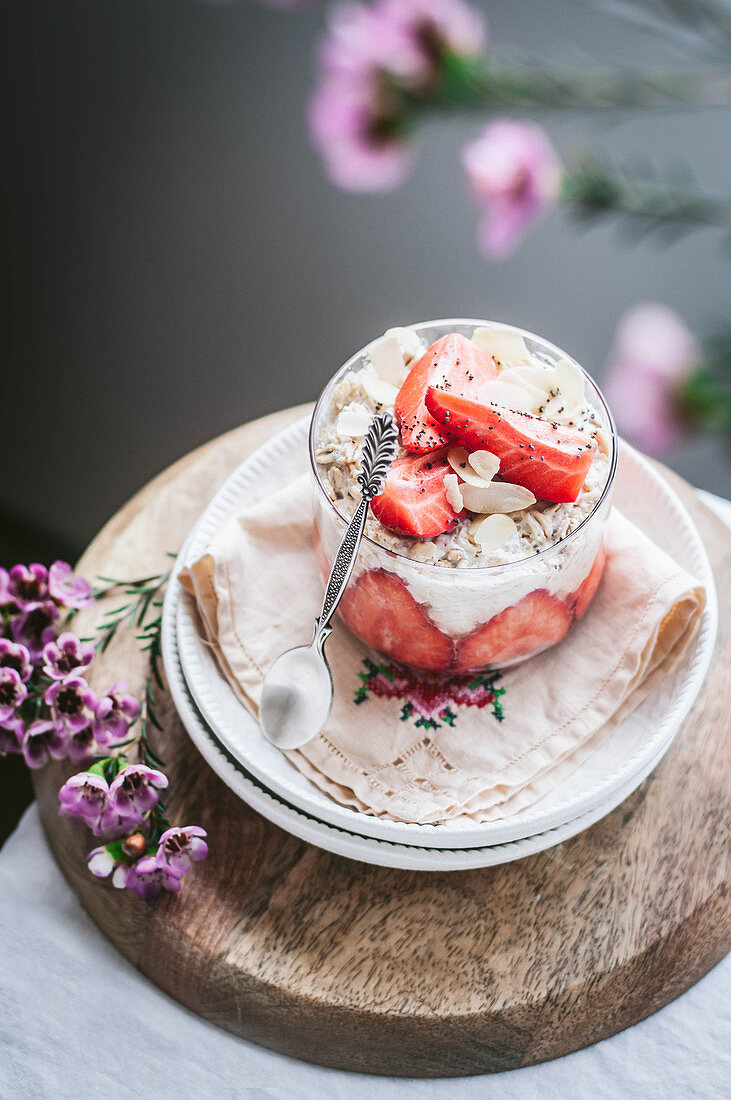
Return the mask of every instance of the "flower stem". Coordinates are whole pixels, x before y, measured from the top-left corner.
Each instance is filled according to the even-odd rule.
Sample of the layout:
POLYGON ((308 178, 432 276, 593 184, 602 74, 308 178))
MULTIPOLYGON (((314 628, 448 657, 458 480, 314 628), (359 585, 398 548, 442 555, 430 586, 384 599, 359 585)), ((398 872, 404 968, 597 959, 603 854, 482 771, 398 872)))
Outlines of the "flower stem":
POLYGON ((731 232, 731 200, 725 197, 715 196, 620 172, 612 172, 590 158, 585 158, 566 171, 563 178, 560 199, 573 207, 578 214, 587 218, 614 212, 645 220, 647 230, 671 227, 690 227, 710 226, 731 232))
POLYGON ((124 624, 134 628, 141 626, 151 606, 159 607, 161 602, 154 599, 169 579, 170 571, 133 581, 125 581, 99 576, 100 581, 105 582, 104 587, 94 589, 95 599, 100 599, 112 592, 116 592, 130 598, 122 606, 111 610, 105 614, 103 623, 92 640, 99 651, 103 653, 108 647, 120 627, 124 624))
POLYGON ((444 108, 506 108, 602 110, 610 109, 682 107, 724 107, 731 104, 731 75, 726 67, 718 66, 699 71, 682 69, 651 71, 647 73, 597 69, 543 69, 493 56, 477 58, 445 53, 439 80, 432 88, 414 97, 444 108))

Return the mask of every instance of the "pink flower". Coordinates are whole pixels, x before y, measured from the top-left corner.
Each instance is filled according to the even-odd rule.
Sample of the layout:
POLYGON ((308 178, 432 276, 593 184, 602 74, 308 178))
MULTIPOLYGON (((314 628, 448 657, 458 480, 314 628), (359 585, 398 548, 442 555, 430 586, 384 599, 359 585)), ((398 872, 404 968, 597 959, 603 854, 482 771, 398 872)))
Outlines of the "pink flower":
POLYGON ((426 81, 431 80, 439 66, 442 53, 446 51, 466 57, 478 55, 485 49, 487 35, 485 18, 481 14, 460 0, 382 0, 381 7, 383 14, 391 19, 406 34, 419 61, 418 72, 411 75, 426 81))
POLYGON ((5 722, 14 718, 16 710, 27 696, 27 688, 15 668, 0 665, 0 722, 5 722))
POLYGON ((157 897, 163 889, 176 893, 180 891, 180 880, 179 875, 171 866, 159 864, 153 855, 143 857, 129 867, 122 883, 120 874, 119 881, 114 880, 114 885, 123 885, 135 891, 140 898, 147 900, 157 897))
POLYGON ((421 66, 420 53, 403 23, 386 9, 384 0, 368 5, 348 2, 335 5, 328 13, 326 35, 320 46, 319 59, 325 76, 347 76, 357 80, 370 77, 379 72, 386 72, 397 78, 406 79, 413 78, 421 66))
POLYGON ((677 391, 698 361, 699 349, 691 332, 681 319, 666 306, 656 303, 643 303, 629 310, 620 321, 606 367, 604 393, 615 417, 619 431, 643 450, 653 454, 659 454, 672 448, 684 435, 684 426, 677 402, 677 391))
POLYGON ((70 675, 61 680, 55 680, 46 691, 44 699, 50 708, 54 724, 72 734, 77 734, 91 726, 96 700, 93 692, 85 680, 77 675, 70 675))
POLYGON ((0 721, 0 756, 21 753, 24 733, 24 722, 16 715, 14 715, 4 721, 0 721))
POLYGON ((412 156, 410 148, 387 117, 379 101, 378 80, 376 76, 346 76, 330 75, 322 80, 310 102, 309 123, 312 138, 323 158, 326 170, 332 182, 342 189, 350 191, 390 191, 401 183, 410 169, 412 156))
POLYGON ((323 157, 329 177, 341 188, 354 191, 390 190, 400 184, 410 169, 412 154, 406 135, 404 91, 426 94, 439 78, 446 52, 472 56, 482 50, 485 40, 485 20, 460 0, 377 0, 370 6, 346 2, 332 9, 326 36, 319 53, 321 76, 310 104, 309 120, 312 139, 323 157))
POLYGON ((104 831, 102 821, 109 794, 109 786, 103 776, 90 772, 81 772, 70 777, 59 790, 60 814, 86 823, 96 836, 104 831))
POLYGON ((67 752, 67 739, 65 731, 56 727, 51 721, 39 720, 30 724, 24 731, 22 741, 22 752, 27 765, 34 770, 45 765, 50 758, 61 759, 65 757, 67 752))
POLYGON ((104 828, 116 831, 123 830, 129 826, 141 823, 146 813, 154 807, 159 800, 159 791, 169 786, 167 777, 159 771, 140 764, 133 764, 125 767, 111 783, 107 805, 102 824, 104 828))
POLYGON ((56 561, 51 566, 48 573, 48 588, 50 596, 59 607, 71 609, 80 609, 93 602, 92 588, 85 579, 74 575, 70 565, 62 561, 56 561))
POLYGON ((13 639, 17 642, 25 646, 29 653, 30 659, 34 664, 41 659, 44 646, 55 638, 55 629, 53 624, 58 617, 58 610, 55 604, 50 600, 46 600, 41 603, 27 606, 21 613, 12 618, 10 628, 13 639))
POLYGON ((10 580, 8 571, 4 567, 0 567, 0 608, 13 603, 13 597, 10 590, 10 580))
POLYGON ((91 726, 86 726, 79 730, 67 731, 67 755, 74 763, 79 763, 94 756, 97 751, 97 747, 91 726))
POLYGON ((463 149, 463 164, 471 187, 478 202, 486 211, 480 231, 481 246, 486 254, 493 258, 501 258, 510 254, 529 225, 558 198, 561 175, 561 165, 556 152, 543 129, 536 124, 502 119, 488 124, 481 136, 463 149))
POLYGON ((106 877, 111 873, 113 884, 119 888, 125 888, 130 865, 124 861, 116 859, 107 846, 99 846, 87 854, 87 865, 90 872, 97 877, 106 877))
POLYGON ((207 835, 205 830, 198 826, 188 826, 186 827, 174 827, 165 831, 160 838, 156 858, 159 865, 166 865, 170 867, 179 875, 187 873, 192 867, 193 862, 203 861, 208 853, 208 846, 203 838, 207 835))
POLYGON ((117 681, 104 695, 99 698, 96 704, 93 730, 97 743, 102 746, 107 746, 124 739, 132 722, 140 715, 140 703, 125 691, 129 686, 126 680, 117 681))
POLYGON ((28 566, 17 564, 10 569, 8 588, 10 596, 17 607, 21 610, 32 610, 46 599, 48 594, 48 571, 42 564, 34 563, 28 566))
POLYGON ((50 642, 43 648, 43 657, 44 661, 43 670, 50 679, 62 680, 73 672, 79 671, 90 664, 94 656, 94 648, 91 644, 83 643, 73 632, 62 632, 56 641, 50 642))
POLYGON ((32 666, 28 649, 24 646, 0 637, 0 666, 14 668, 24 683, 28 681, 32 673, 32 666))

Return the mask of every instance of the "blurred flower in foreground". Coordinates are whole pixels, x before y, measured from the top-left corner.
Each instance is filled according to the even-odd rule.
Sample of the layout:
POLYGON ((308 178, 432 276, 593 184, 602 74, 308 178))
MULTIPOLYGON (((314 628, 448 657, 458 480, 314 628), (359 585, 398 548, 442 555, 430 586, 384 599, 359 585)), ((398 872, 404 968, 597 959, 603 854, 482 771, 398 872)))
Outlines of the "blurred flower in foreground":
POLYGON ((346 190, 359 191, 391 190, 403 181, 411 165, 410 133, 414 102, 431 96, 450 58, 478 55, 485 43, 485 21, 461 0, 378 0, 370 6, 352 3, 339 4, 330 12, 328 30, 319 52, 320 78, 309 107, 310 132, 333 182, 346 190))
POLYGON ((480 228, 480 242, 484 252, 492 258, 503 258, 511 253, 530 224, 559 197, 562 169, 558 155, 543 129, 535 123, 500 119, 488 124, 480 136, 463 149, 463 163, 470 186, 478 202, 486 212, 480 228))
POLYGON ((683 321, 669 307, 656 303, 642 303, 629 310, 620 321, 607 364, 604 391, 617 423, 620 433, 649 453, 657 454, 667 451, 679 442, 688 426, 683 414, 681 393, 699 359, 699 350, 693 335, 683 321))

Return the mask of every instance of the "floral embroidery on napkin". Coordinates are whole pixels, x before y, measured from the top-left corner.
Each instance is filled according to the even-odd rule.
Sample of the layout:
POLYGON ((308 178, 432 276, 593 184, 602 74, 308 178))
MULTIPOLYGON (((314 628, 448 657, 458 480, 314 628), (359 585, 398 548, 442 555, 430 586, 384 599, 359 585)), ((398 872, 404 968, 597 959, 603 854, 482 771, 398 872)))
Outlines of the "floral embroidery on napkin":
POLYGON ((363 662, 364 670, 357 674, 362 684, 355 690, 354 700, 355 706, 366 702, 370 696, 402 700, 400 720, 404 722, 412 719, 417 727, 434 730, 442 724, 455 725, 458 715, 454 708, 458 706, 491 707, 493 717, 500 722, 504 717, 502 697, 507 689, 496 686, 501 677, 500 672, 471 674, 449 677, 439 673, 411 670, 392 663, 377 664, 366 657, 363 662))

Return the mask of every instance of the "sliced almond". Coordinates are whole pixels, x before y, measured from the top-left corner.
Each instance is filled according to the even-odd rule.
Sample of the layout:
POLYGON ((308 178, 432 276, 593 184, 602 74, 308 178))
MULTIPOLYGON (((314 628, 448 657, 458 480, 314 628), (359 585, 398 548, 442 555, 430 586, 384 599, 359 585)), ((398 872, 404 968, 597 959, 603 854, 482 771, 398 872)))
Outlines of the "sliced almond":
POLYGON ((464 484, 462 487, 462 495, 465 507, 472 512, 489 514, 500 513, 509 513, 522 510, 534 503, 536 499, 533 493, 521 486, 503 482, 492 482, 484 488, 464 484))
POLYGON ((404 359, 399 341, 395 335, 385 335, 372 343, 368 350, 371 363, 378 376, 384 381, 397 388, 401 386, 406 374, 404 359))
POLYGON ((339 436, 348 436, 352 438, 360 438, 364 436, 371 422, 371 415, 362 406, 350 405, 344 408, 338 416, 336 424, 336 431, 339 436))
POLYGON ((444 479, 444 484, 446 492, 446 499, 455 512, 458 513, 462 511, 464 507, 463 497, 460 488, 459 482, 456 474, 447 474, 444 479))
POLYGON ((510 541, 517 533, 517 528, 514 522, 509 516, 502 514, 494 514, 476 521, 470 531, 470 537, 473 542, 481 547, 483 552, 489 552, 500 548, 510 541))
POLYGON ((529 353, 522 336, 518 333, 505 329, 497 327, 480 327, 475 329, 471 339, 483 350, 492 355, 499 367, 506 367, 515 363, 522 363, 528 359, 529 353))
POLYGON ((398 393, 397 387, 386 381, 377 374, 374 374, 368 371, 364 371, 360 376, 360 380, 363 387, 368 394, 376 404, 391 407, 393 406, 398 393))
POLYGON ((559 390, 555 396, 551 397, 540 406, 537 411, 541 419, 566 424, 571 423, 575 424, 582 420, 580 408, 570 403, 559 390))
POLYGON ((412 359, 419 358, 425 349, 423 344, 416 332, 412 329, 405 327, 395 327, 387 330, 385 337, 395 337, 399 344, 403 357, 406 362, 410 362, 412 359))
POLYGON ((447 455, 447 459, 450 465, 457 475, 459 479, 472 485, 482 487, 486 485, 490 481, 492 476, 485 478, 474 467, 470 465, 471 457, 466 449, 462 447, 456 446, 449 449, 447 455))
POLYGON ((469 456, 469 463, 472 468, 484 482, 490 483, 494 477, 499 472, 500 462, 498 456, 486 450, 473 451, 469 456))
POLYGON ((581 405, 584 400, 584 376, 577 364, 568 359, 563 358, 556 364, 555 371, 557 386, 567 403, 574 405, 581 405))
POLYGON ((557 381, 555 370, 551 368, 525 366, 510 367, 500 374, 500 381, 517 385, 529 386, 536 393, 544 397, 548 394, 549 390, 556 387, 557 381))
POLYGON ((479 400, 484 403, 495 403, 506 407, 512 410, 522 412, 529 412, 535 406, 536 402, 542 395, 536 392, 532 392, 525 386, 503 381, 501 377, 487 381, 479 389, 479 400))
POLYGON ((610 451, 610 446, 609 437, 603 427, 597 428, 596 441, 598 448, 603 454, 608 455, 610 451))

